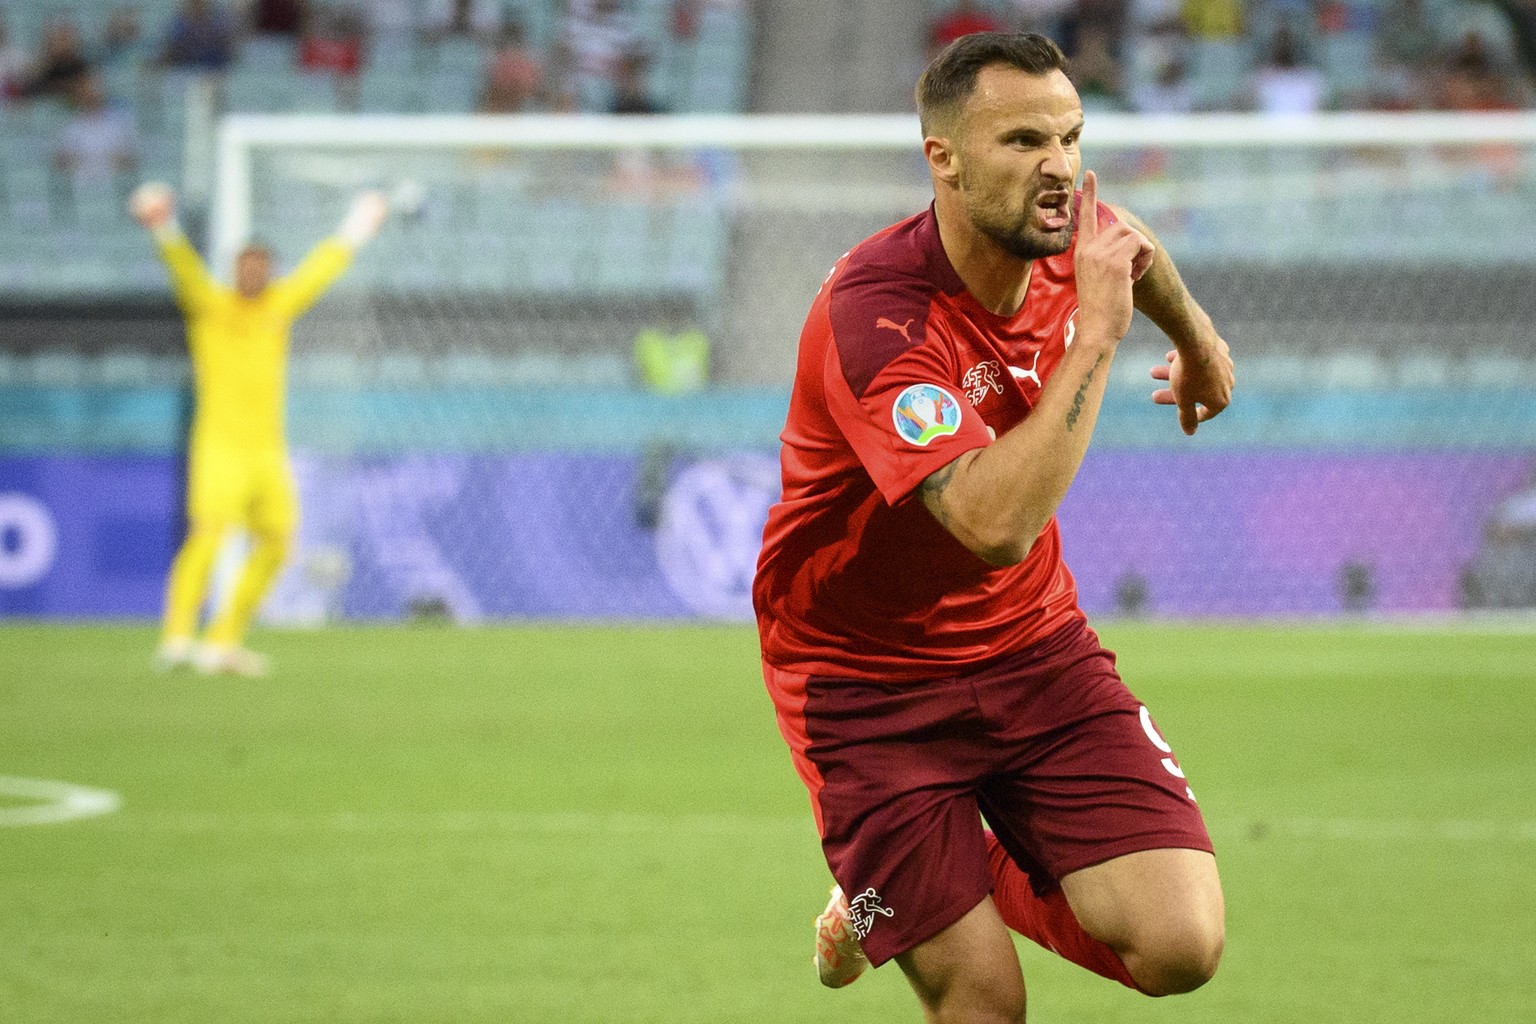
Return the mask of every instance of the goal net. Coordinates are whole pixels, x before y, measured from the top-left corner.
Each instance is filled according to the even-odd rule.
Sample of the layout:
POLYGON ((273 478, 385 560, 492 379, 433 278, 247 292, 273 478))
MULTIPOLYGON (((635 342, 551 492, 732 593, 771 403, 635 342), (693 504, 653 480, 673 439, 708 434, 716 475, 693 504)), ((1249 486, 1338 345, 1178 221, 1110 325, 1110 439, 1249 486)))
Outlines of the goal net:
MULTIPOLYGON (((233 117, 220 130, 213 224, 214 259, 223 267, 243 239, 261 237, 288 266, 333 225, 357 188, 384 188, 396 215, 343 281, 296 329, 289 418, 305 513, 297 556, 268 611, 280 619, 441 617, 464 622, 505 616, 744 618, 764 513, 777 493, 776 452, 803 314, 833 261, 870 233, 922 209, 932 197, 914 118, 233 117)), ((1515 115, 1135 118, 1093 114, 1083 145, 1105 198, 1135 210, 1160 237, 1236 352, 1240 386, 1232 409, 1188 440, 1147 397, 1164 342, 1140 317, 1121 352, 1094 446, 1061 513, 1066 550, 1089 611, 1178 615, 1309 615, 1380 611, 1438 613, 1536 604, 1536 293, 1529 276, 1536 259, 1536 118, 1515 115)))

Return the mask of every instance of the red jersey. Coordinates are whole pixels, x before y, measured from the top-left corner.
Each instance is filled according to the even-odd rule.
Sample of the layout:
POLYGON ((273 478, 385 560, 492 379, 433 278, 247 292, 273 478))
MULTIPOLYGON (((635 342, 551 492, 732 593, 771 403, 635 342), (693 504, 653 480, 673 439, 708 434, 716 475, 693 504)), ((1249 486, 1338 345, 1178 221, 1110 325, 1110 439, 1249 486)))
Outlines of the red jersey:
MULTIPOLYGON (((932 208, 864 240, 835 265, 813 303, 800 339, 798 366, 782 441, 782 497, 768 515, 753 593, 764 659, 781 670, 824 676, 914 680, 950 675, 1013 653, 1083 617, 1072 578, 1062 560, 1058 525, 1053 515, 1021 564, 994 568, 956 541, 914 493, 924 479, 970 449, 986 446, 1024 419, 1073 339, 1077 304, 1072 251, 1034 262, 1025 303, 1011 318, 990 313, 970 295, 943 250, 932 208)), ((1113 219, 1101 204, 1100 221, 1113 219)))

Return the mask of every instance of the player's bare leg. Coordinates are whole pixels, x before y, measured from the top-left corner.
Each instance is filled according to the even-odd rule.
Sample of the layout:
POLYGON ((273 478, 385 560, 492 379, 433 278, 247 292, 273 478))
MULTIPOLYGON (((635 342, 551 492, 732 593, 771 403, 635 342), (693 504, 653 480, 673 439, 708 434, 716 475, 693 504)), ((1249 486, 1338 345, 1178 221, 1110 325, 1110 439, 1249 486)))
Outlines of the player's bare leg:
POLYGON ((953 925, 913 949, 896 957, 919 999, 929 1024, 1023 1024, 1026 998, 1023 976, 1011 935, 989 896, 953 925))
POLYGON ((1101 976, 1138 990, 1138 985, 1115 949, 1086 932, 1062 891, 1055 886, 1043 895, 1037 893, 1029 876, 1009 855, 994 835, 987 833, 989 870, 992 880, 992 897, 1000 915, 1009 928, 1059 956, 1101 976))
POLYGON ((191 664, 195 651, 194 640, 199 612, 204 601, 216 556, 226 532, 225 525, 205 522, 193 522, 185 539, 173 562, 168 581, 160 643, 155 659, 156 666, 165 669, 191 664))
POLYGON ((264 657, 244 648, 244 639, 261 601, 270 589, 287 559, 290 546, 290 533, 262 529, 253 534, 254 547, 245 563, 229 601, 209 628, 205 643, 197 658, 197 666, 204 671, 256 676, 267 674, 268 664, 264 657))
POLYGON ((1062 877, 1061 888, 1084 931, 1115 950, 1141 990, 1151 995, 1167 995, 1193 991, 1210 979, 1217 968, 1224 945, 1224 901, 1214 857, 1203 851, 1184 849, 1158 849, 1129 854, 1062 877))

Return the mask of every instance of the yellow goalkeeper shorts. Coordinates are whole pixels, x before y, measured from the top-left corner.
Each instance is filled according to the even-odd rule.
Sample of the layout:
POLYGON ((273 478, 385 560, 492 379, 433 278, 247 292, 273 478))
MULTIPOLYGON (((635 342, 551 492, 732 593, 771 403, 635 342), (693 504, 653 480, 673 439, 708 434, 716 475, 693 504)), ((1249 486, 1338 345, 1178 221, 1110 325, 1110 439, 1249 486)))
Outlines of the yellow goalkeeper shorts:
POLYGON ((265 533, 292 534, 298 523, 297 490, 289 461, 284 451, 247 451, 236 448, 208 445, 194 451, 189 463, 188 517, 195 523, 224 526, 237 525, 265 533))

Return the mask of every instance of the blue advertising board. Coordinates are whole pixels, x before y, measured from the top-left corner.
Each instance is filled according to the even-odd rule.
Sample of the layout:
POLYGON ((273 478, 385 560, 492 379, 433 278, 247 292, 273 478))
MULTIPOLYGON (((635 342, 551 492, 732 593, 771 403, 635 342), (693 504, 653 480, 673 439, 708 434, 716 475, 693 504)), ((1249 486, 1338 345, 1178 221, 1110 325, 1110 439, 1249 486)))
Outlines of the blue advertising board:
MULTIPOLYGON (((751 618, 750 586, 765 517, 778 492, 778 462, 767 450, 687 456, 663 447, 647 453, 425 454, 365 456, 295 455, 304 515, 293 559, 266 606, 267 620, 293 623, 434 616, 467 622, 523 617, 597 619, 751 618)), ((1460 606, 1465 569, 1478 556, 1491 512, 1532 479, 1531 457, 1523 453, 1449 451, 1325 453, 1155 450, 1091 452, 1060 511, 1065 552, 1088 611, 1113 610, 1135 589, 1146 611, 1180 615, 1331 614, 1350 607, 1342 581, 1368 575, 1371 608, 1414 612, 1448 611, 1460 606)), ((0 616, 154 617, 180 530, 180 467, 173 455, 0 457, 0 616)))
POLYGON ((162 597, 165 573, 178 541, 182 472, 179 460, 162 456, 45 456, 0 458, 0 614, 57 617, 139 617, 156 614, 162 597))

